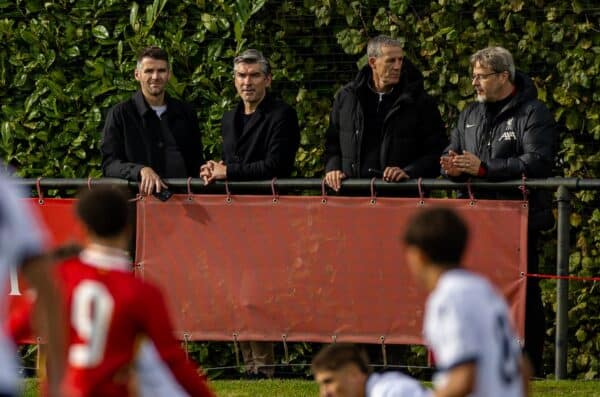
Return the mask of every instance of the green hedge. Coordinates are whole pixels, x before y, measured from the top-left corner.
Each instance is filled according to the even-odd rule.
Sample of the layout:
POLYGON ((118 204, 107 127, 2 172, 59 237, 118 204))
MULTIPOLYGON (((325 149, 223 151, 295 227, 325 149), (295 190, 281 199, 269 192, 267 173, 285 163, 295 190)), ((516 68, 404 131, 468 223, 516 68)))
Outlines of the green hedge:
MULTIPOLYGON (((519 68, 533 76, 540 98, 547 103, 561 127, 560 169, 564 176, 598 177, 600 129, 600 32, 600 12, 595 1, 550 0, 440 0, 433 2, 398 0, 279 0, 215 0, 131 2, 112 0, 24 0, 14 1, 0 0, 0 156, 17 168, 22 176, 71 177, 101 176, 99 144, 104 115, 109 107, 129 96, 137 87, 133 78, 134 54, 139 48, 153 43, 170 51, 174 73, 168 91, 195 104, 202 127, 206 158, 217 157, 220 152, 219 124, 222 113, 235 102, 231 64, 234 55, 242 48, 257 47, 269 55, 274 67, 274 88, 297 108, 302 130, 301 148, 297 154, 295 176, 322 176, 323 137, 333 96, 339 86, 352 78, 363 59, 367 37, 385 32, 404 41, 407 54, 424 71, 427 90, 439 100, 439 106, 449 129, 455 122, 459 111, 473 98, 467 57, 476 50, 493 43, 512 50, 519 68)), ((571 287, 569 372, 572 376, 598 378, 600 352, 599 295, 596 285, 585 283, 571 287)), ((579 192, 573 202, 577 210, 572 219, 574 245, 569 269, 574 274, 599 275, 600 214, 596 192, 579 192)), ((547 236, 542 261, 551 272, 554 255, 553 236, 547 236)), ((553 308, 554 296, 550 282, 544 295, 549 308, 553 308)), ((553 331, 549 329, 549 348, 553 331)))

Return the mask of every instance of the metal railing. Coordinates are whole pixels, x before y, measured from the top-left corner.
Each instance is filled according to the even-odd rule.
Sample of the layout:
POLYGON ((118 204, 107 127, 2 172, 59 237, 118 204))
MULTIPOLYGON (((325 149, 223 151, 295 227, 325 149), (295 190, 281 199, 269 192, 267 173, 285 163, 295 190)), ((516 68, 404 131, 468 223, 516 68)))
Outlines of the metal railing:
MULTIPOLYGON (((555 177, 546 179, 529 179, 494 182, 477 181, 471 182, 454 182, 444 179, 409 180, 398 183, 389 183, 379 179, 350 179, 343 182, 342 192, 364 192, 368 194, 372 191, 389 193, 418 192, 422 190, 453 190, 474 188, 478 190, 501 191, 520 189, 555 190, 558 210, 557 225, 557 301, 555 351, 555 379, 565 379, 567 374, 568 318, 568 280, 560 277, 568 276, 569 240, 570 225, 569 220, 571 208, 570 203, 571 198, 570 191, 587 190, 600 190, 600 179, 588 179, 555 177)), ((251 191, 255 193, 264 191, 267 195, 276 189, 278 193, 285 192, 298 192, 313 191, 325 193, 323 180, 314 178, 282 179, 266 181, 220 182, 205 186, 202 180, 197 178, 188 179, 164 179, 165 183, 170 187, 197 193, 222 193, 229 190, 233 194, 239 194, 251 191)), ((36 179, 19 179, 16 184, 32 187, 47 188, 70 188, 91 187, 99 185, 114 185, 127 186, 133 190, 137 189, 138 183, 114 178, 80 179, 38 178, 36 179)))

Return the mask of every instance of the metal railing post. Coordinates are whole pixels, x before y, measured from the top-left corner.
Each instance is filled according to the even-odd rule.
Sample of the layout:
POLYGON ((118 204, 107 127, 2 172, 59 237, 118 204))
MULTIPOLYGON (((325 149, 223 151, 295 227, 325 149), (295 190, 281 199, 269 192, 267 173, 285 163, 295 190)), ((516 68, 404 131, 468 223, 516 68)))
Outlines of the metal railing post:
MULTIPOLYGON (((557 307, 556 318, 555 357, 555 378, 558 380, 566 378, 567 374, 568 314, 568 280, 562 279, 557 279, 557 307)), ((569 252, 570 212, 570 194, 568 190, 565 186, 559 186, 557 193, 558 212, 557 229, 557 276, 568 276, 569 252)))

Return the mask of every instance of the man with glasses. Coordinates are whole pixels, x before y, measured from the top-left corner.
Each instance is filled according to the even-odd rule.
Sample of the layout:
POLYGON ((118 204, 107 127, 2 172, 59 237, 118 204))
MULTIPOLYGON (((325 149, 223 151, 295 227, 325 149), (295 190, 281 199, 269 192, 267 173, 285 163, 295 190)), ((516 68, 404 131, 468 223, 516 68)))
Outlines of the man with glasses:
MULTIPOLYGON (((516 70, 511 52, 501 47, 488 47, 477 52, 471 57, 472 81, 477 101, 469 106, 460 114, 457 126, 452 132, 450 144, 440 161, 443 174, 454 179, 483 178, 490 181, 518 179, 524 176, 530 178, 546 178, 552 175, 557 138, 557 133, 553 117, 545 105, 537 99, 537 91, 530 77, 516 70)), ((543 307, 537 279, 529 279, 527 285, 525 348, 528 352, 537 375, 543 375, 542 355, 545 332, 543 307)), ((528 235, 528 271, 536 274, 538 270, 537 241, 540 232, 553 226, 553 216, 551 210, 551 194, 534 190, 530 196, 529 230, 528 235)), ((500 199, 522 199, 522 192, 516 191, 488 192, 477 192, 477 198, 500 199)))
POLYGON ((272 78, 270 64, 260 51, 248 49, 234 59, 234 83, 241 100, 233 110, 225 113, 222 119, 223 157, 221 161, 209 161, 201 167, 201 175, 206 185, 216 180, 252 180, 271 179, 275 177, 289 177, 292 172, 300 137, 297 115, 293 108, 266 91, 272 84, 272 78))

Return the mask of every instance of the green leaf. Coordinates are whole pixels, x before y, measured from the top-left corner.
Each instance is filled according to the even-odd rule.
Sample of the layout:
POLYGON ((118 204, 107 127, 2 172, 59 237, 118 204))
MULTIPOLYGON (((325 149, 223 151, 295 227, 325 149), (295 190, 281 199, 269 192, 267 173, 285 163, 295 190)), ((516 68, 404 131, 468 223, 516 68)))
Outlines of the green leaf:
MULTIPOLYGON (((201 14, 201 19, 205 28, 212 33, 216 33, 218 29, 217 27, 217 23, 216 18, 212 15, 205 13, 201 14)), ((240 31, 240 36, 241 34, 241 29, 240 31)), ((237 38, 237 34, 236 32, 236 36, 237 38)), ((237 26, 237 21, 236 24, 237 26)))
POLYGON ((566 127, 570 130, 575 130, 579 129, 581 120, 581 116, 579 112, 576 110, 571 110, 567 113, 566 122, 566 127))
POLYGON ((77 158, 81 159, 85 159, 87 156, 86 151, 83 149, 78 149, 73 152, 76 156, 77 158))
POLYGON ((102 25, 97 25, 92 28, 92 35, 98 39, 108 39, 109 37, 109 33, 106 27, 102 25))
POLYGON ((65 54, 69 57, 73 57, 71 58, 77 57, 80 55, 80 51, 78 46, 73 46, 66 49, 65 50, 65 54))
POLYGON ((131 9, 129 15, 129 22, 134 32, 138 32, 140 28, 140 25, 138 20, 139 6, 137 2, 133 2, 131 6, 131 9))
POLYGON ((580 226, 582 221, 582 218, 580 214, 576 213, 572 213, 570 219, 570 225, 576 228, 580 226))

